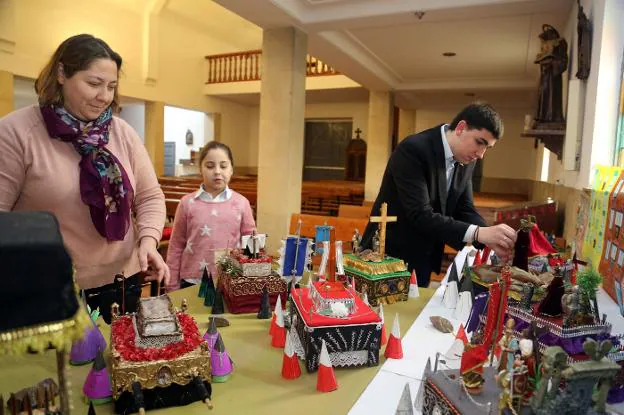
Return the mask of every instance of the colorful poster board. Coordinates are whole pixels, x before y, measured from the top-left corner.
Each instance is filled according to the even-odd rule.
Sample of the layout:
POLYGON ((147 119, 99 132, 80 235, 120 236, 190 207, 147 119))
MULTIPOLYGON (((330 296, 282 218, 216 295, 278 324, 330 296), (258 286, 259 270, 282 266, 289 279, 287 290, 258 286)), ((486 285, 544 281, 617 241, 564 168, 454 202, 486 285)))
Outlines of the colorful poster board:
POLYGON ((621 168, 610 166, 597 166, 595 173, 592 189, 592 193, 590 205, 589 222, 583 243, 583 258, 588 261, 596 267, 600 264, 600 260, 602 255, 610 196, 615 187, 622 170, 621 168))
POLYGON ((620 308, 624 307, 622 300, 622 286, 624 263, 624 173, 621 173, 615 183, 615 185, 609 196, 604 232, 604 242, 599 267, 599 271, 603 278, 603 287, 608 294, 619 304, 620 308))

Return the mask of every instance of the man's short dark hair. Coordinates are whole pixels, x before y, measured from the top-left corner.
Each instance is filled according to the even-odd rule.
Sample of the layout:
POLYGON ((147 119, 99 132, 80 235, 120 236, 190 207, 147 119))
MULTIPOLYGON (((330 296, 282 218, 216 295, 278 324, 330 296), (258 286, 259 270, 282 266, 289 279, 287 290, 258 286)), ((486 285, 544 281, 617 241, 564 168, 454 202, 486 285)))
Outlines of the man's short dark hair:
POLYGON ((467 123, 469 129, 484 129, 488 131, 497 139, 502 138, 504 131, 503 121, 497 111, 491 106, 489 104, 476 102, 469 105, 462 110, 453 120, 450 125, 450 130, 455 130, 459 122, 463 120, 467 123))

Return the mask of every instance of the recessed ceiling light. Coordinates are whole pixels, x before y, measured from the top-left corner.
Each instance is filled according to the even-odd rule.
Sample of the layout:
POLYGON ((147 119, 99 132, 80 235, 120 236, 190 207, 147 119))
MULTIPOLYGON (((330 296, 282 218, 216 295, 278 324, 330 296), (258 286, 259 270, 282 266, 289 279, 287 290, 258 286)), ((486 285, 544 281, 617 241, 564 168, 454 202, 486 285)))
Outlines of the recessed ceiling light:
POLYGON ((456 53, 454 52, 444 52, 442 55, 446 57, 452 57, 456 56, 456 53))

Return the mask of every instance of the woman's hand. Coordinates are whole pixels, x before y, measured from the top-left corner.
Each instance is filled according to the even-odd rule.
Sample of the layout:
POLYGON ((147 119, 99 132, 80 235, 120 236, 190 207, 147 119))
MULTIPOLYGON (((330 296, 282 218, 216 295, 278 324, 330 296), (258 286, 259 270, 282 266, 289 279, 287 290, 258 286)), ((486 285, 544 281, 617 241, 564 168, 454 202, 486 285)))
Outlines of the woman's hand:
POLYGON ((169 268, 158 251, 157 248, 157 242, 153 237, 147 236, 141 239, 139 245, 138 254, 141 271, 149 274, 145 279, 149 281, 156 280, 160 282, 164 280, 164 284, 167 285, 170 278, 170 273, 169 268))

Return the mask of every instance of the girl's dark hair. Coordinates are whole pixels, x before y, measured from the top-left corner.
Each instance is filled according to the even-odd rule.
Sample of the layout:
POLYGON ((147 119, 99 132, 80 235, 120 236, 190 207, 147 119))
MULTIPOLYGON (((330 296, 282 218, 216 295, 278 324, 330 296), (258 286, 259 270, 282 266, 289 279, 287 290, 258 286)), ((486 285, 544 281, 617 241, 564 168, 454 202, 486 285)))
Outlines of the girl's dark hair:
MULTIPOLYGON (((65 77, 70 78, 78 71, 86 70, 93 61, 102 58, 114 60, 119 74, 122 64, 122 59, 119 54, 112 50, 104 41, 89 34, 81 34, 66 39, 56 50, 50 60, 40 73, 35 83, 35 90, 39 97, 39 105, 44 106, 53 104, 60 105, 63 103, 62 87, 57 78, 60 65, 62 66, 65 77)), ((118 85, 115 89, 112 105, 114 111, 118 110, 119 106, 118 85)))
POLYGON ((215 149, 220 149, 224 151, 227 155, 233 168, 234 165, 232 152, 229 146, 215 140, 211 141, 202 148, 198 156, 198 164, 200 168, 203 161, 206 157, 209 151, 215 149))

